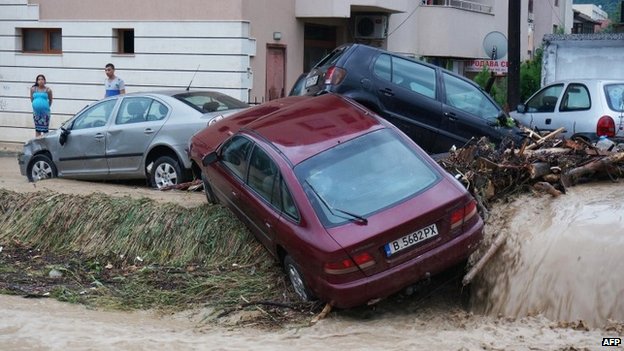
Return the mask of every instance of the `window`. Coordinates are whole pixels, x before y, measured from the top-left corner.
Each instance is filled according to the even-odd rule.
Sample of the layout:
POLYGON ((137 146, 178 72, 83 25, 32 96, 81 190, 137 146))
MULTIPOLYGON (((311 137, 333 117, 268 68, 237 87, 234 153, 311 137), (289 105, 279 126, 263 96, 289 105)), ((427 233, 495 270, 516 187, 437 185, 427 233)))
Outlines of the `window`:
POLYGON ((560 111, 573 111, 586 110, 591 107, 591 103, 589 93, 587 89, 584 85, 578 84, 570 84, 566 90, 563 96, 560 108, 560 111))
POLYGON ((527 102, 527 112, 554 112, 556 104, 561 93, 563 88, 563 84, 559 84, 550 86, 540 91, 527 102))
POLYGON ((114 41, 116 41, 116 48, 114 48, 118 54, 134 54, 134 29, 116 29, 114 35, 114 41))
MULTIPOLYGON (((277 193, 276 188, 277 183, 279 173, 275 164, 266 153, 260 147, 255 147, 251 155, 248 176, 248 185, 262 197, 269 202, 272 202, 272 195, 277 193)), ((274 202, 280 199, 277 195, 274 202)))
POLYGON ((221 157, 224 165, 229 169, 237 176, 241 179, 245 179, 248 155, 252 145, 251 141, 241 136, 236 136, 228 141, 223 147, 221 157))
POLYGON ((499 117, 500 111, 496 104, 489 99, 482 90, 471 84, 457 77, 444 73, 443 76, 446 95, 446 103, 460 110, 467 112, 485 119, 489 119, 499 117))
POLYGON ((62 33, 61 29, 27 28, 22 28, 22 44, 23 52, 42 53, 46 53, 53 54, 62 53, 62 33))
POLYGON ((74 130, 101 127, 106 125, 110 117, 112 111, 118 99, 111 99, 113 100, 108 100, 91 107, 78 116, 71 124, 71 129, 74 130))
POLYGON ((282 178, 280 183, 281 201, 284 213, 285 213, 290 217, 295 220, 299 220, 299 215, 292 196, 285 183, 282 178))
POLYGON ((375 74, 380 78, 391 82, 404 88, 425 96, 431 98, 435 98, 436 86, 435 70, 431 68, 421 64, 407 60, 382 54, 376 60, 373 70, 375 74))
POLYGON ((137 97, 135 98, 126 98, 123 100, 118 112, 115 123, 118 124, 126 124, 150 121, 156 121, 163 120, 166 116, 168 112, 168 108, 158 101, 144 97, 137 97))
POLYGON ((392 82, 405 88, 430 98, 435 98, 436 90, 436 74, 434 69, 418 63, 396 57, 392 57, 392 82))
POLYGON ((352 214, 365 217, 401 202, 423 191, 439 181, 440 175, 430 166, 399 136, 390 129, 381 129, 340 144, 308 159, 297 165, 294 169, 297 177, 316 213, 326 227, 338 225, 355 218, 352 214))
POLYGON ((607 97, 607 101, 610 108, 615 111, 622 112, 624 111, 624 84, 618 84, 613 84, 605 85, 604 90, 607 97))

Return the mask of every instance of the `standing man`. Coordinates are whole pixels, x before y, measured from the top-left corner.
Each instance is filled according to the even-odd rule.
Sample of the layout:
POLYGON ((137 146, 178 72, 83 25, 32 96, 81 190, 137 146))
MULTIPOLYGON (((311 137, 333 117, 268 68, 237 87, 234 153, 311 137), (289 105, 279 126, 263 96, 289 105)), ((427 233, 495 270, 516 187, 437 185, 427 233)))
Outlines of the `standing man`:
POLYGON ((108 63, 105 67, 105 71, 107 78, 105 81, 105 97, 107 97, 121 94, 125 94, 125 84, 123 80, 115 75, 115 67, 112 63, 108 63))

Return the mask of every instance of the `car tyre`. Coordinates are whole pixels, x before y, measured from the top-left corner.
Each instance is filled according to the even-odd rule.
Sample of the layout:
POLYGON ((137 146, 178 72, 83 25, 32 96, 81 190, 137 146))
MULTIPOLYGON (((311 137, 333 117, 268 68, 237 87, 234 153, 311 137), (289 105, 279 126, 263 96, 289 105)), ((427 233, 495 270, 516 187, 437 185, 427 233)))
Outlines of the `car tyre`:
POLYGON ((57 170, 55 165, 49 157, 45 155, 40 154, 33 157, 30 162, 27 168, 27 177, 30 182, 35 182, 39 180, 53 178, 57 177, 57 170))
POLYGON ((293 288, 302 301, 307 302, 315 300, 313 293, 309 290, 305 282, 304 277, 297 263, 288 255, 284 259, 284 268, 293 287, 293 288))
POLYGON ((201 177, 203 183, 205 195, 207 200, 209 204, 218 204, 219 202, 206 176, 202 172, 201 177))
POLYGON ((181 168, 178 162, 173 158, 169 156, 161 156, 155 161, 150 174, 150 182, 154 188, 160 189, 165 187, 179 184, 184 182, 184 176, 181 168))

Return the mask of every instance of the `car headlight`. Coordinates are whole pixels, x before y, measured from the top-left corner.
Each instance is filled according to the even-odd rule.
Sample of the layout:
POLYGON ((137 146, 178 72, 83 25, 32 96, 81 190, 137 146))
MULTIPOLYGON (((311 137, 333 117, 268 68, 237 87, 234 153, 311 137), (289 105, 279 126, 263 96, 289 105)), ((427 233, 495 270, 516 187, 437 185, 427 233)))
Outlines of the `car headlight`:
POLYGON ((209 126, 223 119, 224 117, 223 115, 219 115, 215 117, 208 122, 207 126, 209 126))

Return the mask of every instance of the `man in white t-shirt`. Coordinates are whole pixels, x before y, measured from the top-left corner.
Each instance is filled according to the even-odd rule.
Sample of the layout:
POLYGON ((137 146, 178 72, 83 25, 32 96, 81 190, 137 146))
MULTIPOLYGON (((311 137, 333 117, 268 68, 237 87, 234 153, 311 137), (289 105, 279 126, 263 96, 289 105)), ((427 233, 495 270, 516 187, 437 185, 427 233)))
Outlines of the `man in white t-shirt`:
POLYGON ((107 78, 105 81, 105 97, 107 97, 121 94, 125 94, 125 84, 123 80, 115 75, 115 68, 112 63, 108 63, 105 67, 105 71, 107 78))

